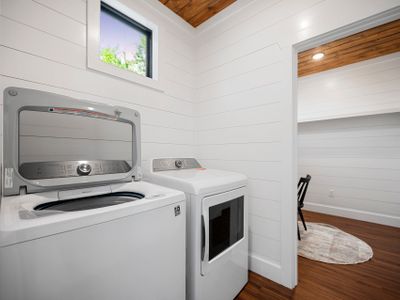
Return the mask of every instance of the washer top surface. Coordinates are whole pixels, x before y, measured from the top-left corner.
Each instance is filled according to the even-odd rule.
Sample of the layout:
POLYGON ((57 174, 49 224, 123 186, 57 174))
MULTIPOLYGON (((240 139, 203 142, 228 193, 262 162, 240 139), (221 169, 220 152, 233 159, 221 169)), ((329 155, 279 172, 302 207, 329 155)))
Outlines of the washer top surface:
POLYGON ((144 179, 162 185, 177 189, 189 194, 201 195, 214 194, 234 189, 245 186, 247 183, 247 179, 245 175, 238 173, 214 169, 198 168, 181 169, 161 171, 154 171, 151 167, 146 167, 144 174, 144 179))
POLYGON ((61 191, 55 191, 40 193, 5 197, 1 199, 0 216, 0 247, 11 245, 59 233, 106 222, 136 214, 146 211, 173 204, 184 200, 185 196, 182 192, 142 181, 140 182, 135 182, 101 186, 89 188, 61 191), (55 201, 61 201, 110 193, 118 193, 120 192, 132 192, 141 194, 145 196, 144 198, 115 205, 93 209, 81 210, 77 211, 37 210, 33 209, 42 204, 55 201))

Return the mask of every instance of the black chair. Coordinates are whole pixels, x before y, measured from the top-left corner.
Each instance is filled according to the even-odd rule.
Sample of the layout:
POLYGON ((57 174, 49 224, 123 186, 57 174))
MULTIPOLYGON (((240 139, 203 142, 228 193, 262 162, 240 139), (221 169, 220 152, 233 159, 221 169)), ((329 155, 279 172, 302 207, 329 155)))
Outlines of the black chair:
MULTIPOLYGON (((305 197, 311 177, 312 176, 308 175, 305 177, 301 177, 298 183, 298 213, 301 219, 305 230, 307 230, 307 229, 303 214, 301 209, 304 207, 304 201, 305 197)), ((298 239, 301 240, 299 226, 297 226, 298 228, 298 239)))

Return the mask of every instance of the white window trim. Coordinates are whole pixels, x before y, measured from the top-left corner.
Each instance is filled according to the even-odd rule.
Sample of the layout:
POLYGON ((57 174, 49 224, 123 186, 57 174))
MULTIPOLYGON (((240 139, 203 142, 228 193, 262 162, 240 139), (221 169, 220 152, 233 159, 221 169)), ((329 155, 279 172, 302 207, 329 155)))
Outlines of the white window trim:
POLYGON ((154 24, 127 6, 116 0, 103 0, 101 1, 107 4, 146 27, 152 30, 152 78, 142 76, 131 71, 125 70, 109 64, 102 62, 99 57, 100 35, 100 22, 101 0, 88 0, 87 9, 87 62, 88 68, 108 74, 146 86, 157 90, 161 90, 161 85, 158 76, 158 68, 159 64, 158 59, 158 27, 154 24))

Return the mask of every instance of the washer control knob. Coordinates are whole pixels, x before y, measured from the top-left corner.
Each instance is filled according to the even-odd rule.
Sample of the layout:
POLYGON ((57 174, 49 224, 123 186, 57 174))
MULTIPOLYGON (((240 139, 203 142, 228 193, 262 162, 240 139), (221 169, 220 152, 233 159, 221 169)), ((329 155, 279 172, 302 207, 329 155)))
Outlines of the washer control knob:
POLYGON ((183 161, 181 160, 176 160, 175 162, 175 166, 178 168, 182 168, 183 164, 183 161))
POLYGON ((89 175, 92 169, 90 165, 86 163, 81 163, 77 168, 77 173, 81 176, 89 175))

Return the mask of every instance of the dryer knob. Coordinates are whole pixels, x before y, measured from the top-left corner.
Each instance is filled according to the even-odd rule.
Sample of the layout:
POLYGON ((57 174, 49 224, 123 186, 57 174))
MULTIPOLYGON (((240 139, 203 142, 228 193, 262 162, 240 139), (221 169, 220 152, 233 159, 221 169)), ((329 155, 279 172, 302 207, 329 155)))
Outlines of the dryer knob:
POLYGON ((78 166, 77 170, 78 174, 82 176, 87 175, 89 175, 91 171, 92 170, 90 165, 86 163, 82 163, 78 166))
POLYGON ((182 160, 176 160, 175 162, 175 166, 178 168, 182 168, 183 164, 182 160))

